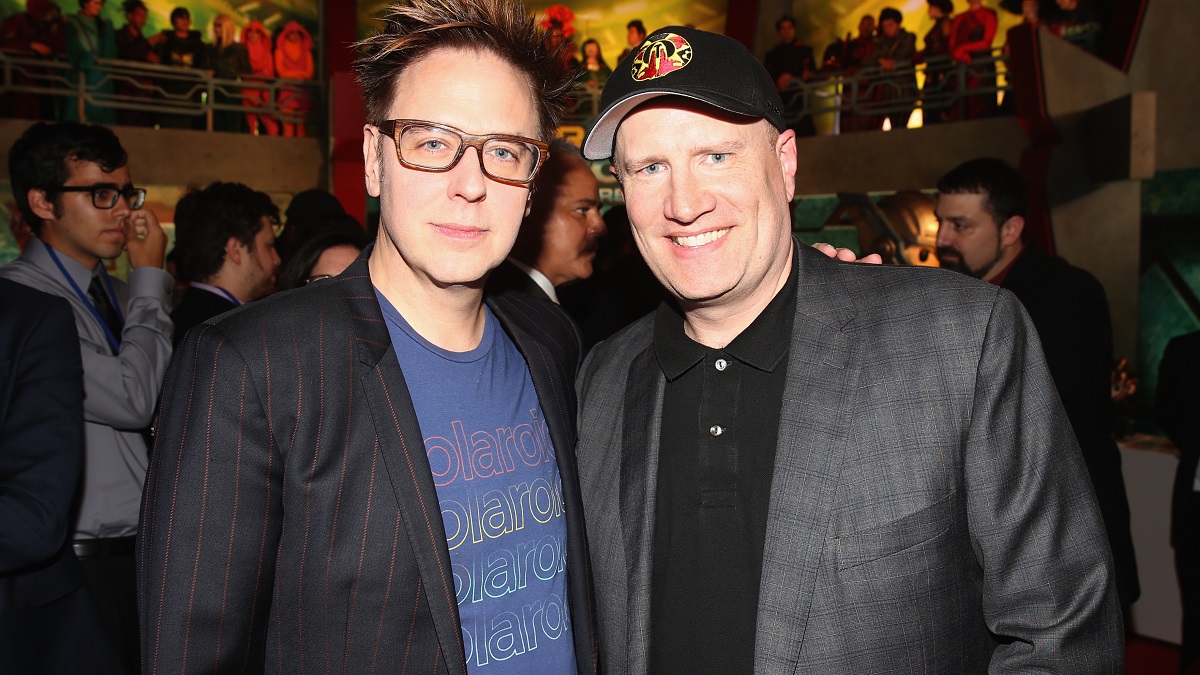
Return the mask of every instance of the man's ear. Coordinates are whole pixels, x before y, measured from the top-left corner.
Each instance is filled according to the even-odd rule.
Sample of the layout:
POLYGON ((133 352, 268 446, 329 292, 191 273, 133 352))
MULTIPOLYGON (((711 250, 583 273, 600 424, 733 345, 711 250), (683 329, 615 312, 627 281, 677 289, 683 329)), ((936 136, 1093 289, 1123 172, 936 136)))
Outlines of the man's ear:
POLYGON ((776 152, 780 162, 784 181, 784 188, 789 202, 794 198, 795 190, 795 177, 798 166, 797 152, 795 138, 795 131, 790 128, 779 134, 776 144, 776 152))
POLYGON ((1002 224, 1000 231, 1001 244, 1005 247, 1015 245, 1021 238, 1025 223, 1024 217, 1018 215, 1011 217, 1002 224))
POLYGON ((379 146, 383 140, 381 136, 377 134, 378 130, 375 126, 368 124, 363 126, 363 153, 365 165, 365 175, 364 175, 366 190, 370 196, 379 198, 381 190, 381 170, 379 152, 379 146))
POLYGON ((236 265, 241 264, 243 256, 247 249, 237 238, 232 236, 227 239, 224 246, 225 252, 225 260, 232 264, 236 265))
POLYGON ((27 191, 27 199, 34 213, 40 218, 44 220, 53 220, 56 216, 53 202, 48 199, 45 191, 41 189, 32 188, 27 191))

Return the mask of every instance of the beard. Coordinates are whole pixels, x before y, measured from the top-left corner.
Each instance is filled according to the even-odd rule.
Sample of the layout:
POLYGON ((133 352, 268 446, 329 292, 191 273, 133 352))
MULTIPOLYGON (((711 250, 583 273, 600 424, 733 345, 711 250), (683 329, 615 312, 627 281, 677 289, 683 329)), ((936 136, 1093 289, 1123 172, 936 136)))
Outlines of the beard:
POLYGON ((998 244, 994 256, 983 265, 977 268, 973 268, 967 263, 964 255, 955 248, 947 246, 937 247, 936 251, 939 267, 962 273, 977 279, 983 279, 988 272, 992 271, 995 266, 1003 257, 1003 250, 998 244))

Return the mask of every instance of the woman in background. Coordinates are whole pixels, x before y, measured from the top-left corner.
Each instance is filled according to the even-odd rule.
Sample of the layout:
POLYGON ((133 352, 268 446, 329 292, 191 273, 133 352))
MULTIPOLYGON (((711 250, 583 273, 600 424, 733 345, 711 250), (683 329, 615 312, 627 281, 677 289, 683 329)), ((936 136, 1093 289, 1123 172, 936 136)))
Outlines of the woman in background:
MULTIPOLYGON (((280 269, 276 280, 277 290, 282 291, 303 286, 309 283, 336 276, 346 269, 358 256, 368 242, 367 234, 358 227, 357 222, 352 222, 353 228, 331 224, 331 229, 325 229, 301 244, 280 269)), ((348 216, 349 222, 354 220, 348 216)))
MULTIPOLYGON (((245 46, 237 41, 237 27, 232 18, 225 15, 217 15, 212 24, 213 41, 209 49, 208 61, 217 78, 227 80, 237 80, 241 74, 250 72, 250 62, 248 52, 245 46)), ((223 109, 214 112, 214 127, 216 131, 239 132, 245 131, 242 114, 235 110, 223 109)), ((214 94, 215 103, 226 105, 236 105, 239 100, 228 93, 234 90, 227 85, 218 85, 214 94)))
POLYGON ((578 81, 598 89, 602 88, 612 71, 602 55, 601 47, 596 39, 588 39, 582 44, 583 67, 578 81))

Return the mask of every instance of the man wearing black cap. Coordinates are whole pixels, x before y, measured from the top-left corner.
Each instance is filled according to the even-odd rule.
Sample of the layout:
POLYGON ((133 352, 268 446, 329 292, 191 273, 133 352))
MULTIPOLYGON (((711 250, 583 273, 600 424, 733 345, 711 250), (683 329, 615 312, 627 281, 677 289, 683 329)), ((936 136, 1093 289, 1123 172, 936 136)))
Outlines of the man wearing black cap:
POLYGON ((610 158, 623 188, 636 241, 651 269, 676 299, 595 348, 578 376, 581 434, 577 452, 595 579, 602 671, 619 673, 694 673, 1031 672, 1120 673, 1123 665, 1122 627, 1104 531, 1083 463, 1026 315, 1010 292, 937 270, 843 264, 800 244, 790 236, 790 202, 795 190, 796 146, 770 76, 741 45, 726 37, 681 27, 654 31, 605 86, 600 116, 582 148, 589 159, 610 158))

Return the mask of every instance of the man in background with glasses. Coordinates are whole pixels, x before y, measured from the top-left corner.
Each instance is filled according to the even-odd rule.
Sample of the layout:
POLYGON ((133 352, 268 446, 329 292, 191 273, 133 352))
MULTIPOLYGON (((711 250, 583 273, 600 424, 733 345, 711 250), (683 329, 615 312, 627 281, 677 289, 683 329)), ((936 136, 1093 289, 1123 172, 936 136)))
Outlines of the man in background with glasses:
POLYGON ((573 80, 517 0, 414 0, 390 7, 380 33, 363 41, 357 66, 366 99, 363 139, 366 189, 380 200, 379 237, 342 275, 265 299, 195 327, 183 341, 167 379, 147 489, 139 558, 143 669, 148 672, 274 672, 591 673, 597 670, 593 604, 574 455, 575 394, 571 383, 581 352, 570 318, 552 304, 515 292, 483 299, 484 282, 511 250, 573 80))
POLYGON ((19 259, 0 268, 0 276, 67 299, 73 310, 82 353, 84 393, 85 445, 84 478, 71 535, 74 549, 127 670, 136 671, 138 639, 134 575, 134 540, 139 524, 139 505, 148 462, 143 430, 149 426, 171 354, 171 326, 166 303, 173 279, 163 268, 166 238, 153 212, 143 209, 145 190, 133 186, 125 150, 109 128, 65 122, 33 124, 13 145, 9 154, 9 170, 15 202, 34 234, 19 259), (128 283, 110 277, 104 264, 127 251, 131 268, 128 283))

